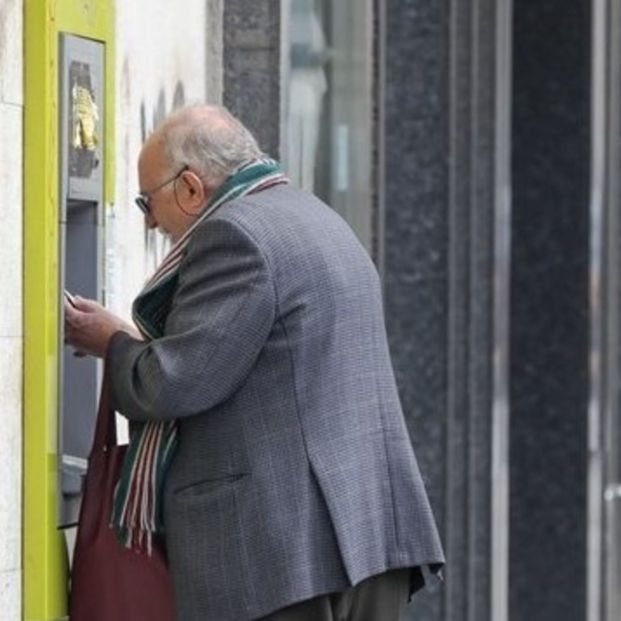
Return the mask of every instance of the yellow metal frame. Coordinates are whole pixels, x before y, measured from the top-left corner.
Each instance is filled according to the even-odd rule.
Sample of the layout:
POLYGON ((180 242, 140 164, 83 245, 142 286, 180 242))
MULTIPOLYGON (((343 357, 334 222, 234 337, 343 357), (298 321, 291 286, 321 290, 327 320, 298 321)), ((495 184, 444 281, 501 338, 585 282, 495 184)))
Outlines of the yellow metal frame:
POLYGON ((24 200, 24 324, 25 332, 24 355, 24 406, 23 617, 25 621, 50 621, 65 617, 67 613, 67 562, 62 534, 57 528, 58 468, 58 375, 60 350, 59 337, 59 226, 59 34, 65 32, 105 42, 105 78, 106 92, 105 119, 104 204, 111 204, 114 190, 114 75, 115 63, 114 40, 114 0, 25 0, 24 19, 25 39, 24 200))

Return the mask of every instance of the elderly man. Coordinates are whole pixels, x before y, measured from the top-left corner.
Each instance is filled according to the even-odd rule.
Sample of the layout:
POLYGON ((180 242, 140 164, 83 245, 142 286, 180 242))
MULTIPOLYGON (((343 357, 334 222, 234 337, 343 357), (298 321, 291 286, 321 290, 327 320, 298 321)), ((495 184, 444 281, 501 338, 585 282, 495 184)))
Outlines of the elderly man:
POLYGON ((141 195, 136 199, 149 227, 158 227, 175 245, 134 303, 133 318, 139 332, 92 301, 77 298, 76 309, 66 306, 66 339, 80 352, 107 358, 113 404, 132 424, 132 445, 115 502, 114 522, 130 545, 143 546, 155 531, 164 530, 180 621, 241 621, 259 619, 274 621, 398 621, 410 594, 441 568, 444 559, 436 528, 404 422, 389 357, 378 276, 372 262, 346 223, 320 200, 289 185, 273 161, 264 159, 249 131, 223 108, 202 106, 183 109, 165 120, 143 147, 138 166, 141 195), (150 514, 151 529, 131 518, 139 512, 150 514))

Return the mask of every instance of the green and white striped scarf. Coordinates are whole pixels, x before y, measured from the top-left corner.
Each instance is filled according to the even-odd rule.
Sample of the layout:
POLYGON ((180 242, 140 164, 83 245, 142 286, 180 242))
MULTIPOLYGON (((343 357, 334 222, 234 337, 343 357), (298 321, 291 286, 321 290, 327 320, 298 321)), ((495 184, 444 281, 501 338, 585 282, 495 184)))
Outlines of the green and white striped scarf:
MULTIPOLYGON (((112 517, 112 524, 125 546, 151 554, 153 534, 164 532, 162 516, 162 499, 165 477, 176 447, 177 437, 177 425, 175 421, 161 422, 131 423, 129 445, 125 455, 120 478, 116 488, 112 517)), ((134 302, 133 307, 133 319, 147 341, 163 336, 166 317, 177 284, 179 267, 192 234, 201 223, 223 204, 236 198, 263 190, 271 186, 287 182, 276 160, 262 159, 252 161, 242 166, 217 189, 199 218, 175 244, 134 302)))

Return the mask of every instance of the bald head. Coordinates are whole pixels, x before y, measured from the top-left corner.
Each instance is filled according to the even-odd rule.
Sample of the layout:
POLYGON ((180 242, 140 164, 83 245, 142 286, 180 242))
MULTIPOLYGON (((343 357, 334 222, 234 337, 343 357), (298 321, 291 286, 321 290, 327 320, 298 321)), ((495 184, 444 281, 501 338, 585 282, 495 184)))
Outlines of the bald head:
POLYGON ((185 107, 173 113, 158 126, 145 145, 145 149, 156 146, 170 165, 171 170, 177 170, 186 165, 196 172, 207 187, 217 187, 242 164, 263 155, 250 131, 224 107, 201 105, 185 107))

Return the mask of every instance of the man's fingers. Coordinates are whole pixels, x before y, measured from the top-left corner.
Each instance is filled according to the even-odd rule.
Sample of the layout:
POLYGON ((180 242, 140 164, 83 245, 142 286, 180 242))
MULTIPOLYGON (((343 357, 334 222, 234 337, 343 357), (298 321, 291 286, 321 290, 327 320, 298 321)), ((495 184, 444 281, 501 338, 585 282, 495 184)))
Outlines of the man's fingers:
POLYGON ((74 317, 76 314, 76 310, 66 299, 64 302, 64 311, 65 317, 70 319, 74 317))
POLYGON ((83 319, 85 312, 84 310, 75 308, 71 306, 68 302, 65 302, 64 307, 65 330, 69 331, 74 327, 80 326, 82 322, 83 324, 83 319))
POLYGON ((90 299, 81 297, 76 295, 74 297, 74 301, 76 309, 83 312, 91 312, 102 307, 97 301, 90 299))

